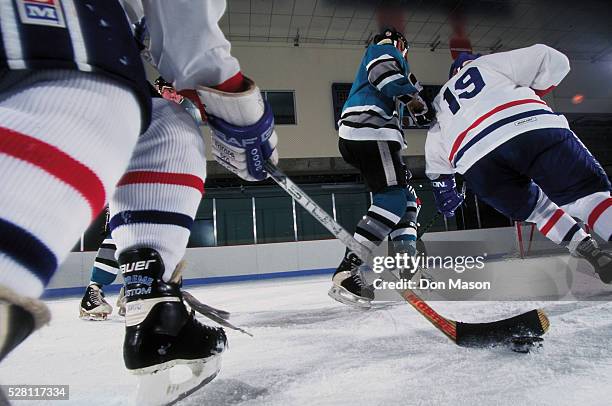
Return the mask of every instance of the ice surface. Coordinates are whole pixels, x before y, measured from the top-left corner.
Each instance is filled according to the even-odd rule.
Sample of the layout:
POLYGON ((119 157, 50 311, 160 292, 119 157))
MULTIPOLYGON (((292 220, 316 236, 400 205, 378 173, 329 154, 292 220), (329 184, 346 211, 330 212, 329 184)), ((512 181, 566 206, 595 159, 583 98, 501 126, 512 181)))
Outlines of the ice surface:
MULTIPOLYGON (((609 405, 612 398, 612 305, 605 301, 589 302, 437 302, 432 305, 443 314, 464 321, 486 321, 543 306, 549 314, 552 327, 541 350, 527 355, 514 353, 502 348, 484 349, 466 349, 455 346, 408 305, 400 303, 367 311, 345 307, 328 299, 329 276, 207 286, 188 290, 205 303, 233 312, 231 321, 253 333, 254 338, 232 331, 228 332, 230 345, 221 373, 212 383, 182 402, 181 405, 533 405, 609 405)), ((70 401, 61 404, 88 405, 131 405, 137 381, 123 367, 121 352, 123 320, 115 314, 106 322, 81 321, 77 318, 79 298, 49 301, 54 318, 51 325, 37 332, 0 365, 0 384, 70 384, 70 401)), ((612 298, 611 288, 602 287, 596 293, 602 298, 612 298)))

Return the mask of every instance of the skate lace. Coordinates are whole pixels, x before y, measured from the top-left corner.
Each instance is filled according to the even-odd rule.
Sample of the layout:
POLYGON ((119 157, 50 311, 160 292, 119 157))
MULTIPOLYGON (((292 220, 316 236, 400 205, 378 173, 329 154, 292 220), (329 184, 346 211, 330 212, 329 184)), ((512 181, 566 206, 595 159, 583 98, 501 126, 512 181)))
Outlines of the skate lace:
POLYGON ((94 289, 90 289, 89 296, 89 301, 94 305, 101 305, 103 302, 102 296, 100 292, 94 289))
POLYGON ((366 286, 362 278, 357 274, 352 274, 351 277, 353 281, 359 288, 363 288, 366 286))

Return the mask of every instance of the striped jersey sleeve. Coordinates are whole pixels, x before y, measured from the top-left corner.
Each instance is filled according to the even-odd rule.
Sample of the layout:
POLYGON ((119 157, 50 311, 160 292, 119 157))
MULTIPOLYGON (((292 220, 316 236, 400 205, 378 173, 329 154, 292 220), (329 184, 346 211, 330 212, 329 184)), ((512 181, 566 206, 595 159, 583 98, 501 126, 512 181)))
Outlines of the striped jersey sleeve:
POLYGON ((417 89, 411 84, 408 78, 408 69, 407 64, 399 52, 394 46, 388 45, 377 45, 369 48, 367 57, 366 66, 368 81, 373 86, 388 97, 395 97, 404 95, 418 93, 417 89))

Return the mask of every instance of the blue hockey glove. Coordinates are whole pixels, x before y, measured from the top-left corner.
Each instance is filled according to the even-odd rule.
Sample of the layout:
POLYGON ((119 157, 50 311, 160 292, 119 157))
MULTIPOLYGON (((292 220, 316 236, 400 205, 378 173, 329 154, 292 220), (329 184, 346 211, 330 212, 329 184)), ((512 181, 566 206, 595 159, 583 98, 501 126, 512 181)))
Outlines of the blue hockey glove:
POLYGON ((275 164, 278 160, 278 156, 275 152, 277 137, 274 131, 274 118, 269 104, 265 102, 264 114, 259 121, 252 125, 246 126, 237 126, 229 123, 218 117, 208 115, 208 123, 212 131, 212 152, 216 160, 227 169, 248 181, 258 181, 266 179, 268 175, 264 167, 265 161, 269 159, 275 164))
POLYGON ((464 197, 463 195, 459 194, 456 188, 456 183, 454 175, 440 175, 437 179, 432 181, 433 191, 437 209, 447 218, 453 217, 455 214, 455 210, 463 203, 464 197))

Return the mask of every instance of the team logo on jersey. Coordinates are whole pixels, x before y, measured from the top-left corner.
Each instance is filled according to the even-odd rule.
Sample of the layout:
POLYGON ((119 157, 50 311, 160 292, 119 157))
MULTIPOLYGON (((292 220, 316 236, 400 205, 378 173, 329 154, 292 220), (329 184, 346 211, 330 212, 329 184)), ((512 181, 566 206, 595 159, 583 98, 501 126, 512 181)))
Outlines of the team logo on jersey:
POLYGON ((63 10, 62 11, 61 0, 17 0, 18 8, 21 21, 24 24, 48 26, 66 28, 63 10))

